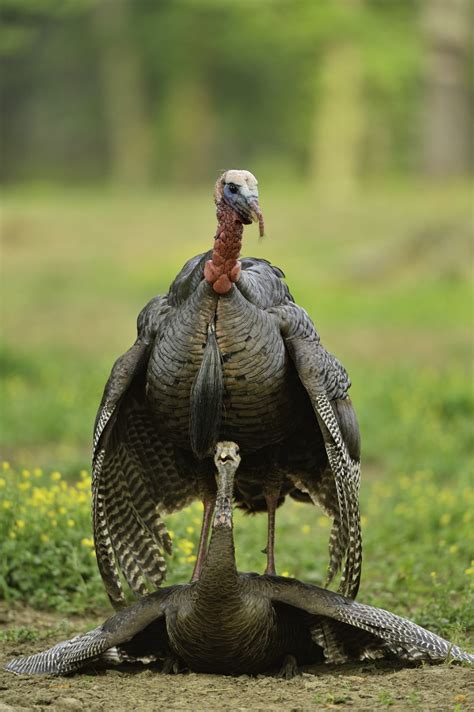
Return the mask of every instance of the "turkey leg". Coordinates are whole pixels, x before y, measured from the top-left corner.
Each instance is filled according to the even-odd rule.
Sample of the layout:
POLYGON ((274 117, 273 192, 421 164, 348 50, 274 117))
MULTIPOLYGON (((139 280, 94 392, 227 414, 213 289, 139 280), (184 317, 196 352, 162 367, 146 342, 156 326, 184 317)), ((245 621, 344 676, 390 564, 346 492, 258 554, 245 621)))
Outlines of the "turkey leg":
POLYGON ((206 553, 208 536, 209 532, 212 515, 214 511, 216 499, 215 496, 204 498, 203 503, 204 507, 202 523, 197 557, 191 579, 191 583, 199 580, 206 553))
POLYGON ((274 551, 275 527, 275 513, 279 498, 279 489, 277 492, 267 493, 264 495, 267 506, 268 514, 268 520, 267 543, 266 547, 263 551, 267 556, 267 565, 265 570, 265 574, 270 575, 276 575, 274 551))

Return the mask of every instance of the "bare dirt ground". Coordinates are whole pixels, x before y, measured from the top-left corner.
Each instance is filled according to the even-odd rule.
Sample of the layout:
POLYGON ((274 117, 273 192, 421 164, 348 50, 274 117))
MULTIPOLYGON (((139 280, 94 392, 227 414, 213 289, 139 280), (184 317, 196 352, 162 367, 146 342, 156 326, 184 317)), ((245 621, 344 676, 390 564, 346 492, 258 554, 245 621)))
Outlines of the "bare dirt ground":
MULTIPOLYGON (((146 712, 161 710, 205 710, 218 707, 224 710, 283 710, 290 712, 325 709, 352 710, 419 710, 431 712, 463 712, 474 709, 474 673, 470 668, 459 666, 426 666, 419 668, 404 668, 393 664, 370 664, 306 667, 302 674, 288 681, 269 676, 247 677, 231 677, 193 674, 163 675, 152 669, 112 670, 76 675, 66 678, 16 676, 0 670, 0 712, 86 711, 95 712, 112 710, 116 712, 135 710, 146 712)), ((0 666, 14 656, 38 651, 97 624, 97 619, 70 618, 66 621, 59 615, 0 604, 0 666), (27 631, 34 631, 37 639, 24 641, 27 631)))

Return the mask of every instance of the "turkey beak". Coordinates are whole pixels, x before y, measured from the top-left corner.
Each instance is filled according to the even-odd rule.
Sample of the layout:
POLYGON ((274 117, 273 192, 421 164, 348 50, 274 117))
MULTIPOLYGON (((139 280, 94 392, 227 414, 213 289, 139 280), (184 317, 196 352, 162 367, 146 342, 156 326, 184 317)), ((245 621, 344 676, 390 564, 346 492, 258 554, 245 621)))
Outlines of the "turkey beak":
POLYGON ((258 200, 258 192, 249 190, 246 186, 242 186, 236 197, 235 202, 233 207, 235 208, 243 220, 244 224, 249 224, 252 222, 258 222, 260 236, 263 237, 264 231, 264 222, 262 212, 261 212, 258 200))

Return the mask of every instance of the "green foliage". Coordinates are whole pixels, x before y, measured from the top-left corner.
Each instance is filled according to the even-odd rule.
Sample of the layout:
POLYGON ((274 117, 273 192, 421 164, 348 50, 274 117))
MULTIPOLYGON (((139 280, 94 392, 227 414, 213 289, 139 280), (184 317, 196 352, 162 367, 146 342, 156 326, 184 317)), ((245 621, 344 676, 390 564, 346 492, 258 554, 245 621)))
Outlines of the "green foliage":
POLYGON ((60 611, 69 612, 81 608, 97 605, 97 600, 103 601, 103 595, 96 574, 92 540, 90 536, 90 479, 85 472, 76 485, 68 485, 57 471, 46 475, 38 468, 17 473, 4 463, 4 471, 0 481, 1 538, 0 593, 7 600, 28 600, 33 606, 42 607, 51 606, 60 611))
POLYGON ((0 631, 0 642, 25 642, 34 641, 38 639, 38 632, 34 628, 28 627, 15 627, 6 629, 5 631, 0 631))

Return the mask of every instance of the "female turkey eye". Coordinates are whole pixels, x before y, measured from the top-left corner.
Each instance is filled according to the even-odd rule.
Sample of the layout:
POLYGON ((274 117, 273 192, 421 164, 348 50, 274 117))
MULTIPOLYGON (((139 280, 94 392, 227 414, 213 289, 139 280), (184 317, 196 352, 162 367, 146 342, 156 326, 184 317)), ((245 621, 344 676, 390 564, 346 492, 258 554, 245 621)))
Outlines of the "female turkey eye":
POLYGON ((239 189, 238 188, 234 183, 231 183, 227 184, 229 189, 231 193, 237 193, 239 189))

